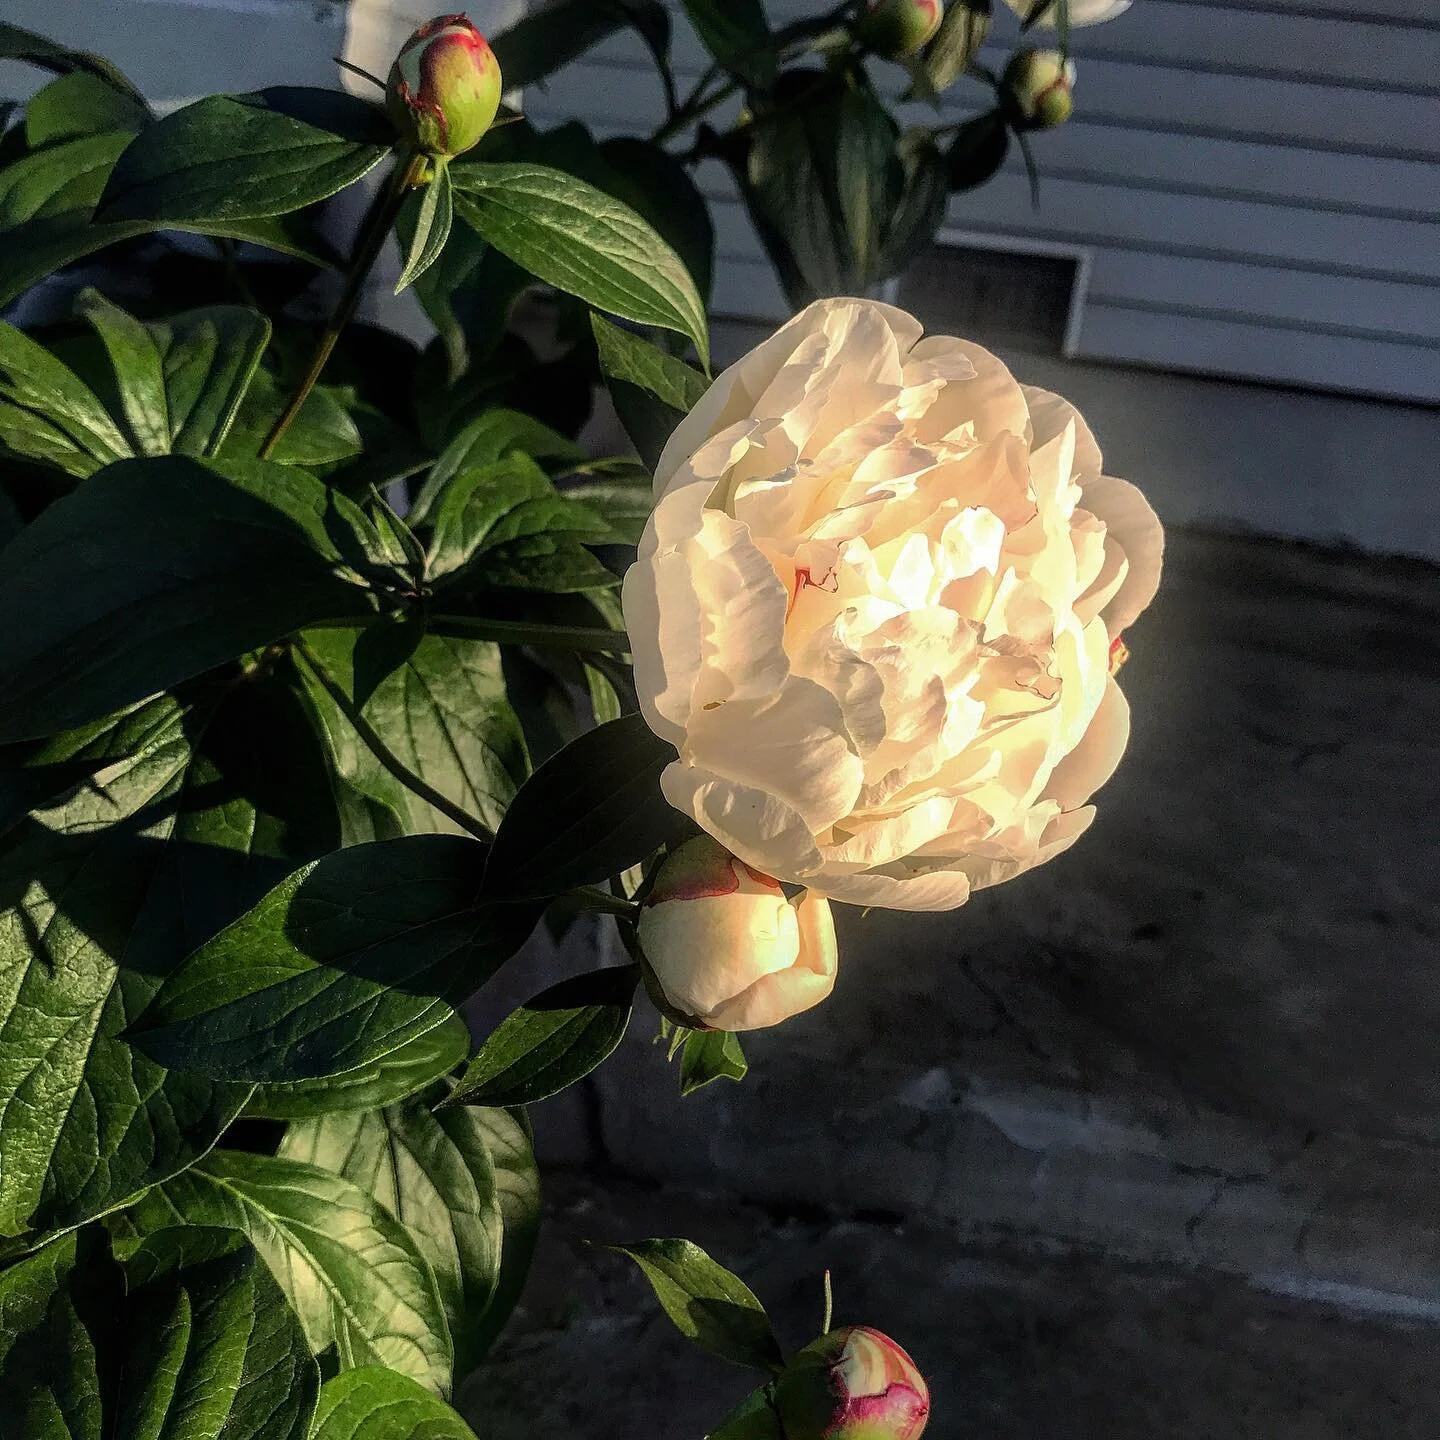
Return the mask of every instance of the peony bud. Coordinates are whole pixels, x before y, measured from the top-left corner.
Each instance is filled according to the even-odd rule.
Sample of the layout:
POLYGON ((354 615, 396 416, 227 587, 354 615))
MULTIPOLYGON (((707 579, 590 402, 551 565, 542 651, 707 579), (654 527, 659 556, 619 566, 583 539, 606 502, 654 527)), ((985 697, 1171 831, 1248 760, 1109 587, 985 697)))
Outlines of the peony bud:
POLYGON ((775 1386, 775 1404, 788 1440, 917 1440, 926 1427, 930 1406, 928 1385, 907 1353, 891 1339, 874 1329, 854 1327, 830 1332, 803 1349, 790 1361, 775 1386))
POLYGON ((837 965, 836 939, 828 899, 807 890, 789 901, 778 882, 744 864, 707 835, 684 843, 665 860, 641 912, 637 933, 651 975, 667 1004, 689 1023, 704 1029, 743 1031, 774 1025, 823 1001, 833 988, 837 965))
MULTIPOLYGON (((1102 23, 1115 18, 1130 8, 1131 0, 1069 0, 1067 11, 1067 23, 1072 28, 1086 27, 1102 23)), ((1031 21, 1050 28, 1058 28, 1059 4, 1050 4, 1038 18, 1034 16, 1035 0, 1006 0, 1007 4, 1024 20, 1031 21)))
POLYGON ((1004 72, 1003 84, 1018 114, 1017 128, 1038 130, 1057 127, 1068 119, 1073 109, 1072 91, 1076 74, 1074 62, 1063 59, 1058 52, 1021 50, 1015 54, 1004 72))
POLYGON ((943 17, 943 0, 869 0, 868 9, 860 24, 859 33, 864 42, 876 53, 888 59, 901 60, 914 55, 932 39, 940 27, 943 17))
POLYGON ((423 154, 450 158, 470 150, 490 128, 498 111, 503 87, 499 63, 483 35, 465 15, 441 15, 418 28, 402 48, 391 69, 387 86, 386 107, 397 127, 423 154))

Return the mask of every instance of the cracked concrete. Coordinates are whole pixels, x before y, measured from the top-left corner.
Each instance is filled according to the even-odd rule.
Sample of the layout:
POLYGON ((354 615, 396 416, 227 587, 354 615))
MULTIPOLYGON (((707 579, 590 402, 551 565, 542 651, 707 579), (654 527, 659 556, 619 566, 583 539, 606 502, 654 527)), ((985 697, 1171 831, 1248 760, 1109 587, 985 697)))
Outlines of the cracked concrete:
MULTIPOLYGON (((603 1162, 640 1185, 625 1230, 698 1235, 704 1194, 734 1196, 811 1223, 810 1268, 846 1245, 870 1280, 864 1294, 908 1344, 940 1351, 962 1401, 937 1435, 1113 1437, 1149 1435, 1379 1436, 1440 1434, 1440 1404, 1404 1376, 1434 1356, 1440 1307, 1440 983, 1440 571, 1419 564, 1180 530, 1157 607, 1128 636, 1134 658, 1122 677, 1136 717, 1131 749, 1088 837, 1065 858, 938 917, 842 912, 840 984, 828 1004, 776 1031, 746 1037, 751 1076, 683 1101, 643 1018, 588 1092, 536 1108, 543 1151, 553 1163, 603 1162), (987 1347, 980 1315, 1064 1332, 1044 1363, 987 1347)), ((644 1410, 644 1390, 622 1386, 653 1340, 615 1331, 609 1384, 644 1410)), ((527 994, 577 960, 552 955, 509 983, 527 994)), ((520 1328, 523 1343, 560 1361, 575 1337, 520 1328)), ((688 1421, 639 1433, 698 1434, 688 1421)), ((610 1204, 581 1186, 579 1206, 610 1204)), ((576 1425, 555 1435, 613 1433, 576 1425)))

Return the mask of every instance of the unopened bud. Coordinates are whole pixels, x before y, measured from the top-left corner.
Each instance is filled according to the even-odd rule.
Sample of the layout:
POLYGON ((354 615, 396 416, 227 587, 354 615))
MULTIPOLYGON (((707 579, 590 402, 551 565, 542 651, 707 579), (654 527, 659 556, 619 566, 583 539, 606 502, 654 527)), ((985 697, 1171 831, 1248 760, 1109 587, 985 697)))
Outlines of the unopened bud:
POLYGON ((743 1031, 774 1025, 823 1001, 832 990, 837 966, 836 938, 828 900, 807 890, 790 901, 778 882, 738 860, 709 836, 698 836, 679 847, 663 863, 639 916, 638 937, 651 977, 662 993, 656 998, 683 1023, 714 1030, 743 1031))
POLYGON ((441 15, 418 28, 402 48, 391 69, 387 85, 386 108, 403 135, 423 154, 450 158, 470 150, 490 128, 498 112, 503 87, 499 64, 484 36, 465 15, 441 15))
POLYGON ((872 51, 888 59, 901 60, 914 55, 934 37, 943 19, 943 0, 869 0, 867 11, 860 23, 859 34, 872 51))
POLYGON ((1054 128, 1064 123, 1073 111, 1073 90, 1076 74, 1074 62, 1063 59, 1058 52, 1022 50, 1013 56, 1003 75, 1003 84, 1015 112, 1017 128, 1036 130, 1054 128))
POLYGON ((801 1350, 789 1363, 775 1384, 775 1405, 788 1440, 918 1440, 927 1425, 930 1407, 928 1386, 911 1358, 899 1345, 877 1330, 855 1327, 832 1331, 801 1350))

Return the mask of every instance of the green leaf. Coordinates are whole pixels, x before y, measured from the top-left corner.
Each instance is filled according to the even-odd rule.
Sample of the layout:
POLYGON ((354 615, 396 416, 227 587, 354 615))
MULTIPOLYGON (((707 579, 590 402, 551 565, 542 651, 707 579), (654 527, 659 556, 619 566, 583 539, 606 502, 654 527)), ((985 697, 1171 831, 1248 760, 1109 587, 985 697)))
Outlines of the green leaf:
POLYGON ((946 154, 951 189, 958 192, 975 188, 992 178, 1002 166, 1008 152, 1010 134, 1002 115, 998 110, 972 118, 958 129, 946 154))
POLYGON ((584 544, 605 538, 606 524, 582 504, 560 495, 537 464, 518 453, 496 463, 464 472, 448 484, 437 504, 426 572, 433 585, 457 584, 480 589, 519 588, 565 593, 617 585, 619 579, 584 549, 584 544))
POLYGON ((739 1038, 733 1032, 713 1031, 692 1031, 685 1040, 681 1062, 680 1076, 682 1097, 687 1097, 718 1079, 726 1079, 739 1082, 749 1070, 739 1038))
POLYGON ((592 325, 598 348, 600 366, 617 413, 642 462, 653 473, 671 433, 707 390, 708 382, 699 372, 638 336, 609 323, 598 315, 592 315, 592 325))
POLYGON ((377 1365, 346 1371, 326 1382, 321 1391, 310 1440, 476 1440, 475 1434, 455 1411, 404 1375, 377 1365))
POLYGON ((7 232, 6 246, 24 245, 26 232, 17 229, 29 222, 70 216, 88 219, 117 160, 134 138, 129 130, 71 139, 25 155, 0 170, 0 232, 7 232))
POLYGON ((137 133, 150 122, 150 110, 138 97, 87 71, 75 71, 47 84, 26 102, 25 126, 27 143, 32 150, 73 138, 111 132, 137 133))
POLYGON ((939 30, 915 67, 915 91, 919 98, 935 99, 966 73, 985 42, 990 26, 990 0, 952 0, 947 7, 939 30))
POLYGON ((222 1435, 232 1440, 306 1440, 320 1387, 319 1372, 294 1313, 253 1247, 231 1232, 197 1231, 143 1259, 128 1283, 105 1249, 103 1231, 65 1237, 0 1274, 0 1409, 17 1436, 78 1440, 176 1440, 222 1435))
MULTIPOLYGON (((424 634, 402 661, 378 680, 360 706, 361 713, 402 765, 491 829, 497 828, 529 766, 521 727, 507 697, 499 647, 487 641, 424 634)), ((398 833, 462 833, 454 822, 401 783, 378 762, 321 685, 307 676, 307 689, 337 771, 357 790, 393 813, 398 833)), ((365 644, 378 627, 367 630, 330 629, 307 632, 305 641, 343 691, 354 696, 365 644)))
POLYGON ((139 452, 150 455, 179 453, 201 458, 219 453, 249 388, 270 337, 270 323, 261 313, 241 307, 215 306, 184 313, 164 322, 142 324, 91 288, 79 295, 76 309, 95 326, 112 360, 127 422, 139 452))
POLYGON ((653 1239, 612 1248, 634 1260, 646 1275, 666 1313, 684 1335, 710 1353, 731 1362, 763 1370, 779 1370, 785 1361, 762 1304, 740 1279, 716 1263, 701 1248, 683 1239, 653 1239))
POLYGON ((292 468, 261 462, 225 462, 219 470, 175 456, 128 461, 108 467, 45 510, 6 551, 7 564, 0 578, 0 687, 8 699, 0 718, 0 743, 38 737, 97 718, 320 620, 363 616, 372 610, 371 594, 351 579, 326 529, 339 503, 319 480, 292 468))
POLYGON ((491 851, 485 877, 486 893, 520 898, 547 898, 577 886, 598 883, 624 872, 685 831, 686 821, 664 801, 659 785, 660 773, 676 759, 673 745, 654 736, 640 715, 629 715, 582 735, 541 766, 520 790, 506 814, 491 851))
POLYGON ((629 1026, 639 974, 638 966, 628 965, 589 972, 559 983, 515 1011, 489 1036, 460 1079, 446 1105, 465 1103, 491 1106, 522 1105, 547 1099, 588 1075, 615 1051, 629 1026))
POLYGON ((895 151, 899 131, 883 105, 869 90, 849 88, 805 71, 789 77, 798 93, 757 124, 748 162, 748 199, 761 234, 773 253, 777 240, 785 250, 782 279, 792 265, 802 284, 787 283, 793 301, 840 294, 861 294, 884 277, 879 266, 884 229, 899 197, 903 176, 895 151))
POLYGON ((520 90, 548 77, 624 27, 627 18, 618 5, 607 5, 601 0, 562 0, 540 11, 527 14, 512 26, 493 38, 491 43, 507 87, 520 90))
POLYGON ((751 86, 764 88, 774 82, 777 64, 774 43, 760 0, 682 0, 684 10, 701 41, 724 69, 751 86))
POLYGON ((887 277, 901 274, 911 262, 929 247, 945 219, 949 188, 949 165, 928 129, 912 129, 902 137, 896 151, 904 173, 903 187, 898 204, 889 217, 884 232, 884 242, 878 268, 887 277))
POLYGON ((191 1163, 208 1149, 245 1103, 249 1088, 168 1071, 128 1046, 122 1035, 182 957, 244 911, 295 865, 333 847, 338 837, 333 803, 326 792, 322 757, 298 705, 279 681, 255 676, 200 714, 164 697, 40 749, 37 769, 68 771, 67 788, 0 839, 0 1097, 0 1235, 65 1228, 102 1214, 191 1163))
POLYGON ((708 1434, 705 1440, 786 1440, 783 1426, 773 1400, 773 1386, 765 1385, 752 1392, 736 1409, 730 1412, 716 1429, 708 1434))
POLYGON ((693 341, 704 365, 709 365, 708 329, 703 305, 693 280, 677 254, 634 210, 582 181, 542 165, 472 163, 453 167, 457 211, 488 243, 543 281, 602 310, 636 322, 674 330, 693 341))
POLYGON ((292 1125, 281 1142, 280 1157, 316 1165, 354 1182, 406 1228, 437 1280, 455 1347, 457 1374, 470 1368, 472 1341, 494 1294, 499 1272, 503 1225, 494 1169, 483 1130, 473 1112, 455 1108, 436 1115, 417 1099, 382 1110, 336 1115, 292 1125))
POLYGON ((514 454, 522 454, 535 459, 575 463, 586 459, 586 452, 576 443, 530 416, 510 409, 496 408, 487 410, 464 427, 436 461, 412 505, 409 517, 412 524, 422 525, 427 522, 441 491, 460 473, 492 464, 514 454))
POLYGON ((653 485, 649 473, 638 465, 633 473, 615 473, 612 478, 589 480, 568 491, 605 521, 615 542, 631 546, 637 546, 654 507, 653 485))
POLYGON ((325 1170, 281 1158, 238 1151, 219 1151, 147 1195, 111 1222, 123 1254, 137 1247, 152 1232, 176 1225, 222 1226, 242 1231, 264 1259, 298 1316, 313 1353, 333 1347, 343 1369, 381 1363, 442 1395, 450 1390, 453 1353, 437 1283, 407 1230, 356 1184, 325 1170))
POLYGON ((246 1115, 279 1120, 306 1120, 325 1115, 382 1108, 421 1092, 467 1060, 471 1043, 469 1029, 458 1013, 441 1025, 369 1065, 332 1077, 258 1086, 245 1108, 246 1115))
POLYGON ((437 161, 434 176, 418 197, 412 197, 414 205, 414 221, 405 227, 409 233, 404 245, 406 260, 394 293, 399 294, 428 270, 442 253, 453 223, 453 191, 447 162, 437 161))
POLYGON ((210 96, 172 113, 140 133, 115 166, 96 213, 96 221, 210 222, 284 215, 325 199, 363 177, 385 156, 394 137, 381 110, 343 92, 279 87, 244 96, 210 96))
POLYGON ((425 835, 359 846, 330 855, 288 877, 251 910, 190 956, 165 982, 131 1039, 152 1058, 211 1076, 265 1083, 337 1076, 376 1062, 452 1019, 453 1006, 472 994, 522 945, 538 917, 533 906, 475 904, 485 849, 474 841, 451 836, 425 835))
POLYGON ((53 272, 112 245, 144 236, 158 229, 171 229, 196 234, 228 238, 255 244, 323 266, 333 265, 333 253, 299 217, 221 220, 212 223, 132 221, 110 224, 90 224, 90 202, 79 208, 32 220, 4 232, 4 243, 0 247, 0 304, 6 304, 53 272))
POLYGON ((0 23, 0 59, 23 61, 62 75, 80 71, 98 76, 116 89, 137 99, 141 98, 138 90, 111 62, 93 54, 74 50, 12 24, 0 23))
POLYGON ((526 1284, 539 1230, 541 1211, 540 1181, 530 1131, 522 1110, 479 1108, 469 1111, 484 1136, 494 1171, 502 1224, 502 1245, 499 1273, 492 1300, 470 1340, 471 1363, 478 1364, 503 1329, 526 1284))
MULTIPOLYGON (((365 444, 354 419, 327 386, 317 386, 311 390, 271 457, 274 463, 304 467, 316 467, 337 464, 360 454, 365 444)), ((226 459, 255 459, 264 445, 277 419, 287 407, 295 385, 283 382, 268 369, 256 370, 224 446, 226 459)))
POLYGON ((71 475, 84 478, 105 464, 130 456, 131 448, 97 397, 72 371, 46 349, 11 325, 0 321, 0 443, 16 454, 55 465, 71 475))

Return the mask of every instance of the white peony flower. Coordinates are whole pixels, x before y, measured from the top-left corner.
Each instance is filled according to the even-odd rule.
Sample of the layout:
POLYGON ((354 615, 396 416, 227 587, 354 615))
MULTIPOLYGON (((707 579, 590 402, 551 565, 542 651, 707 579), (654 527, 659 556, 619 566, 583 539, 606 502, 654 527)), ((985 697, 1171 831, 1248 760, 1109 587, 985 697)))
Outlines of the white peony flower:
POLYGON ((666 858, 640 914, 638 933, 645 959, 669 1006, 691 1023, 718 1030, 743 1031, 774 1025, 820 1003, 832 992, 837 968, 836 936, 828 900, 807 890, 789 901, 777 881, 746 866, 705 835, 686 842, 666 858))
POLYGON ((947 909, 1064 851, 1094 818, 1086 800, 1113 772, 1129 737, 1128 705, 1110 674, 1111 647, 1156 593, 1163 537, 1153 511, 1133 485, 1102 475, 1100 451, 1080 415, 1058 396, 1018 384, 998 358, 966 340, 931 336, 906 312, 866 300, 819 301, 722 375, 674 434, 656 469, 657 503, 622 591, 639 698, 647 723, 679 753, 661 779, 666 797, 742 860, 767 874, 857 904, 916 910, 947 909))
MULTIPOLYGON (((1068 15, 1069 24, 1073 27, 1084 27, 1099 24, 1115 18, 1130 8, 1131 0, 1070 0, 1068 15)), ((1023 19, 1027 19, 1034 7, 1033 0, 1005 0, 1010 8, 1023 19)), ((1054 28, 1057 22, 1057 8, 1052 4, 1039 19, 1038 24, 1054 28)))

